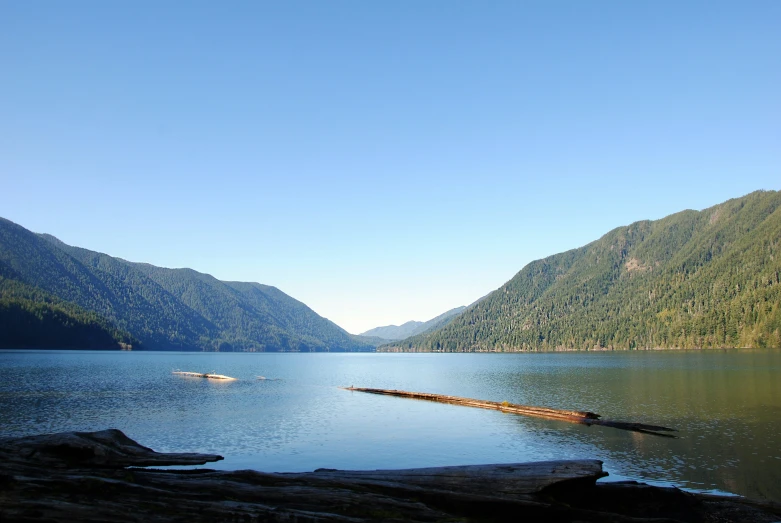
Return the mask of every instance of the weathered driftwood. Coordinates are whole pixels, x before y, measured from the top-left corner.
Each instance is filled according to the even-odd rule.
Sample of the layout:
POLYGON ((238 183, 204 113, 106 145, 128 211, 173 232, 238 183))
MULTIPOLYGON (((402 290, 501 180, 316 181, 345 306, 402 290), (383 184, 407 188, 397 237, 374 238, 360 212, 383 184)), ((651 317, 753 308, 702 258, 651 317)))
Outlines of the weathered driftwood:
POLYGON ((429 393, 404 391, 392 389, 383 389, 354 387, 344 387, 345 390, 431 401, 485 409, 498 410, 503 412, 588 425, 598 425, 666 437, 676 437, 664 432, 675 432, 677 429, 639 423, 600 419, 600 415, 593 412, 557 409, 516 404, 429 393))
POLYGON ((128 466, 182 466, 199 465, 224 459, 217 455, 178 453, 159 453, 139 444, 117 429, 110 429, 96 432, 71 432, 39 435, 17 438, 0 438, 0 459, 8 463, 19 462, 29 465, 53 467, 101 467, 120 468, 128 466))
POLYGON ((195 454, 159 454, 132 441, 117 429, 92 433, 68 433, 0 440, 0 522, 66 521, 81 522, 266 521, 325 522, 394 521, 429 522, 442 521, 529 521, 698 522, 777 521, 781 515, 781 506, 752 503, 740 499, 693 495, 673 488, 661 488, 635 484, 596 484, 596 480, 605 475, 599 461, 591 460, 373 471, 342 471, 322 469, 309 473, 275 474, 251 471, 169 470, 126 468, 130 465, 144 465, 153 460, 182 463, 213 461, 220 456, 195 454))
POLYGON ((236 378, 227 376, 213 373, 203 373, 184 371, 174 371, 171 373, 185 377, 190 377, 211 379, 218 380, 234 381, 238 379, 236 378))
POLYGON ((422 490, 429 491, 444 491, 473 496, 512 496, 537 493, 555 485, 582 482, 592 484, 599 478, 609 475, 602 470, 602 462, 598 460, 568 460, 510 464, 458 466, 394 470, 354 471, 320 469, 314 472, 317 477, 328 478, 363 485, 386 487, 417 492, 422 490))

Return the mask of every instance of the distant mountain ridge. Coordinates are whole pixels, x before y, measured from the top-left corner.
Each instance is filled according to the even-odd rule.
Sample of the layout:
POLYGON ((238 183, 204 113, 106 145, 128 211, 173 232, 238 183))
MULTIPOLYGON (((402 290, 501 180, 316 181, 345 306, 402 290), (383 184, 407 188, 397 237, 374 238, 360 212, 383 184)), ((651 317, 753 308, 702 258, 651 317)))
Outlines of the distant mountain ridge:
POLYGON ((33 233, 0 217, 0 347, 50 347, 53 340, 69 348, 141 348, 157 350, 349 351, 378 350, 460 352, 475 351, 594 350, 721 347, 781 347, 781 192, 760 191, 699 211, 684 211, 656 221, 642 221, 614 229, 588 245, 531 262, 500 288, 465 309, 457 308, 428 321, 403 324, 410 334, 404 340, 384 343, 373 328, 362 336, 350 334, 276 288, 257 283, 225 282, 191 269, 168 269, 124 260, 66 244, 49 235, 33 233))
POLYGON ((399 325, 390 325, 377 327, 364 332, 360 334, 361 336, 376 337, 387 340, 400 340, 412 336, 414 331, 425 322, 412 320, 399 325))
POLYGON ((379 338, 388 341, 395 341, 427 332, 433 329, 439 328, 445 325, 466 308, 465 306, 460 306, 441 314, 436 317, 424 322, 420 321, 409 321, 399 326, 393 325, 377 327, 360 334, 360 336, 373 337, 379 338))
POLYGON ((641 221, 614 230, 585 246, 531 262, 507 283, 467 309, 446 326, 382 347, 378 350, 466 352, 471 351, 506 351, 737 347, 781 347, 781 191, 758 191, 699 212, 688 210, 654 221, 641 221))
POLYGON ((85 311, 117 331, 119 337, 136 339, 136 347, 154 350, 350 351, 372 350, 375 345, 350 334, 276 288, 257 283, 223 282, 210 275, 187 269, 166 269, 147 264, 130 262, 104 254, 68 245, 49 235, 33 233, 10 221, 0 218, 0 273, 9 288, 22 286, 50 296, 76 310, 85 311))

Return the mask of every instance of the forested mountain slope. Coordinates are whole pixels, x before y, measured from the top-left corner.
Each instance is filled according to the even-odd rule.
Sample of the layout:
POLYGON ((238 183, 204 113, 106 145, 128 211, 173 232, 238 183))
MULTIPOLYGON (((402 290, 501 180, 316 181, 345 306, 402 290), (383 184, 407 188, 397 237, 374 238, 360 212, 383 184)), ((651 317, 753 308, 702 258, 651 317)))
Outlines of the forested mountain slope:
POLYGON ((222 282, 209 275, 188 269, 168 269, 128 261, 64 244, 52 236, 35 234, 8 220, 0 219, 0 276, 55 297, 62 302, 96 314, 119 332, 127 332, 146 349, 177 350, 282 350, 299 351, 322 350, 370 350, 373 346, 356 339, 339 327, 275 288, 254 283, 222 282))
POLYGON ((456 317, 468 307, 464 306, 460 306, 445 312, 425 322, 414 330, 411 335, 417 335, 432 331, 443 327, 451 322, 456 317))
POLYGON ((619 349, 720 347, 781 347, 781 192, 761 191, 700 211, 684 211, 656 221, 643 221, 613 230, 592 244, 527 264, 512 280, 469 308, 444 328, 385 347, 389 350, 431 350, 454 351, 491 350, 619 349))
POLYGON ((103 318, 92 312, 85 311, 77 306, 60 300, 39 290, 0 275, 0 348, 71 349, 97 349, 106 350, 130 348, 139 343, 131 335, 116 328, 103 318))

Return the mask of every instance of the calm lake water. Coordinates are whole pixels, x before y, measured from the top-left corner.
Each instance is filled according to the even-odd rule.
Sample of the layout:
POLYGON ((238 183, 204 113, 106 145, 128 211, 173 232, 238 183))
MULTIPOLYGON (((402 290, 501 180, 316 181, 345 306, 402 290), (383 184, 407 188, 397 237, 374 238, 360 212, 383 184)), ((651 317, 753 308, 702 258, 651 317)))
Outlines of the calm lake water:
POLYGON ((250 468, 267 471, 307 471, 322 467, 348 469, 400 468, 580 458, 602 459, 611 479, 632 479, 702 491, 718 491, 781 502, 781 351, 711 351, 674 352, 505 354, 171 353, 51 351, 0 351, 0 436, 15 436, 56 431, 118 428, 144 445, 159 451, 219 453, 227 459, 207 467, 227 469, 250 468), (680 439, 670 439, 612 429, 530 418, 477 409, 346 391, 337 387, 349 385, 430 392, 517 403, 594 411, 609 419, 630 420, 679 428, 680 439), (226 374, 240 379, 229 383, 171 375, 175 369, 226 374), (280 381, 255 379, 260 375, 280 381))

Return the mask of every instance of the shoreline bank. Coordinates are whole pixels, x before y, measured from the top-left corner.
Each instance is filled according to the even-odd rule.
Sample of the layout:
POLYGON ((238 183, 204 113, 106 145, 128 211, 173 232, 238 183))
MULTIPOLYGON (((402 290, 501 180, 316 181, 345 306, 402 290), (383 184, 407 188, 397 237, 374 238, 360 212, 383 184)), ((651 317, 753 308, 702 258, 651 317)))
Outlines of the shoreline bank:
POLYGON ((230 471, 139 468, 200 465, 222 459, 221 455, 158 453, 135 442, 117 429, 95 432, 73 432, 0 439, 0 520, 17 522, 50 521, 92 522, 181 521, 267 521, 344 522, 367 521, 590 521, 771 522, 781 520, 781 505, 732 497, 690 493, 671 487, 657 487, 635 482, 596 482, 607 475, 598 459, 371 471, 353 471, 322 469, 304 473, 267 473, 249 470, 230 471))

